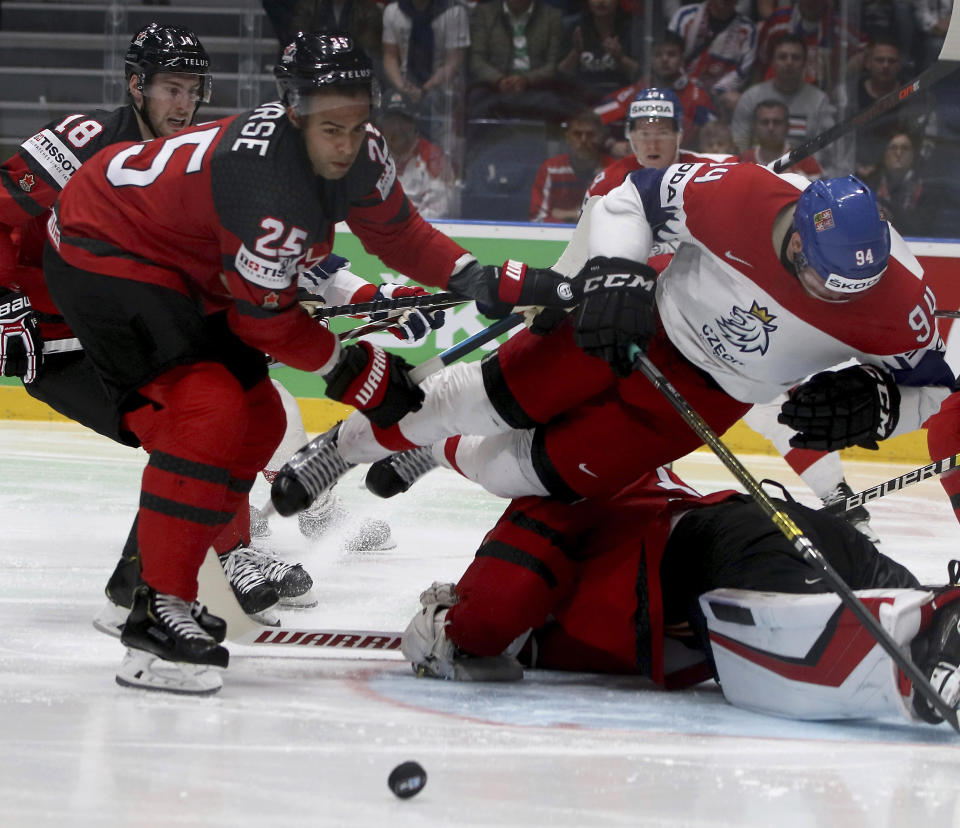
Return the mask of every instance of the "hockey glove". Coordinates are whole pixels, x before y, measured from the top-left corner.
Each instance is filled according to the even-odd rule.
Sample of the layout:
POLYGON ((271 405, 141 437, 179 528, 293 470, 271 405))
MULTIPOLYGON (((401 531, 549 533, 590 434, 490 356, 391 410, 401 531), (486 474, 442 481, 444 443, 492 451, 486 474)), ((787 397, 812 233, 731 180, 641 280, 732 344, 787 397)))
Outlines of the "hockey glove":
POLYGON ((424 392, 412 382, 408 374, 411 365, 401 358, 365 342, 345 348, 338 364, 324 376, 327 385, 326 394, 330 398, 353 406, 362 412, 375 426, 387 428, 395 424, 407 414, 420 409, 424 398, 424 392))
POLYGON ((41 367, 43 356, 43 341, 35 313, 32 308, 28 297, 19 293, 11 292, 0 297, 0 375, 10 377, 20 377, 25 384, 35 380, 41 367))
POLYGON ((824 451, 834 451, 854 445, 873 450, 878 448, 877 441, 888 438, 896 427, 899 418, 900 392, 892 377, 886 372, 872 366, 860 365, 820 373, 791 391, 781 409, 778 421, 800 432, 789 440, 792 447, 824 451))
POLYGON ((608 361, 617 376, 627 377, 632 371, 632 362, 629 354, 630 346, 635 345, 645 352, 656 330, 657 320, 654 291, 657 272, 645 264, 620 258, 595 257, 590 259, 574 280, 582 297, 575 316, 575 342, 585 353, 608 361))
POLYGON ((474 261, 451 277, 447 286, 449 290, 475 300, 479 311, 489 318, 504 318, 518 307, 540 306, 550 308, 571 308, 576 302, 573 283, 559 273, 548 268, 541 269, 531 268, 520 262, 509 260, 501 267, 483 266, 474 261))
MULTIPOLYGON (((443 310, 435 310, 411 308, 396 318, 396 322, 386 329, 401 340, 412 343, 423 339, 433 330, 440 328, 444 324, 445 315, 443 310)), ((387 299, 429 295, 427 291, 418 286, 406 286, 389 283, 380 284, 371 301, 387 299)), ((370 321, 381 321, 388 317, 390 311, 381 311, 369 314, 370 321)))

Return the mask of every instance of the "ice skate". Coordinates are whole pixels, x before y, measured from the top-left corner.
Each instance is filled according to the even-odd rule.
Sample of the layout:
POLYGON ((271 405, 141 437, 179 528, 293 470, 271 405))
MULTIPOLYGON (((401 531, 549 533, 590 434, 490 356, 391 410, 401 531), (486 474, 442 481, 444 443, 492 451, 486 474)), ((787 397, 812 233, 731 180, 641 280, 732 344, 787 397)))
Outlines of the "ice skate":
MULTIPOLYGON (((949 706, 960 709, 960 595, 954 587, 951 591, 954 600, 941 606, 934 612, 929 627, 918 635, 911 644, 911 654, 914 662, 929 679, 933 687, 949 706)), ((939 724, 943 719, 940 713, 920 694, 914 692, 913 705, 914 711, 923 720, 932 724, 939 724)))
POLYGON ((317 540, 332 530, 344 527, 348 530, 341 544, 342 548, 349 551, 380 551, 393 548, 397 545, 392 536, 391 529, 385 521, 377 519, 352 519, 341 498, 330 490, 320 496, 309 508, 297 514, 301 534, 311 540, 317 540))
POLYGON ((407 491, 422 475, 440 466, 432 454, 430 447, 425 446, 396 453, 372 464, 366 474, 365 483, 368 490, 379 497, 388 498, 407 491))
POLYGON ((218 558, 239 604, 245 613, 269 625, 276 625, 280 622, 271 611, 279 604, 280 598, 278 591, 264 576, 257 564, 247 555, 248 548, 238 546, 218 558))
POLYGON ((289 563, 268 551, 252 547, 237 549, 236 554, 243 555, 257 567, 265 580, 279 594, 279 605, 283 607, 308 608, 316 606, 318 602, 312 590, 313 580, 300 563, 289 563))
MULTIPOLYGON (((192 604, 176 596, 158 592, 144 583, 135 591, 132 608, 121 635, 121 641, 128 649, 116 676, 117 683, 124 686, 184 694, 204 695, 216 692, 222 685, 222 680, 216 668, 227 668, 229 653, 196 619, 206 612, 196 602, 192 604)), ((225 624, 217 618, 224 632, 225 624)))
POLYGON ((249 505, 250 518, 250 538, 265 538, 271 536, 272 532, 267 519, 263 517, 259 509, 251 504, 249 505))
POLYGON ((309 507, 321 495, 329 490, 354 464, 343 459, 337 450, 337 438, 340 427, 339 423, 331 429, 315 438, 295 454, 281 469, 271 487, 271 500, 278 513, 283 516, 289 516, 309 507))
MULTIPOLYGON (((861 505, 849 510, 838 514, 845 519, 874 544, 880 543, 881 539, 870 525, 870 515, 866 508, 861 505)), ((843 479, 837 487, 822 499, 823 506, 830 506, 842 501, 854 494, 851 488, 843 479)))
MULTIPOLYGON (((140 576, 139 555, 131 557, 122 555, 105 588, 107 602, 94 618, 92 622, 95 629, 115 638, 120 638, 123 627, 132 609, 134 592, 137 587, 144 583, 140 576)), ((195 619, 205 631, 215 638, 217 642, 222 642, 226 635, 226 624, 219 618, 211 614, 201 604, 195 603, 190 609, 195 619)))

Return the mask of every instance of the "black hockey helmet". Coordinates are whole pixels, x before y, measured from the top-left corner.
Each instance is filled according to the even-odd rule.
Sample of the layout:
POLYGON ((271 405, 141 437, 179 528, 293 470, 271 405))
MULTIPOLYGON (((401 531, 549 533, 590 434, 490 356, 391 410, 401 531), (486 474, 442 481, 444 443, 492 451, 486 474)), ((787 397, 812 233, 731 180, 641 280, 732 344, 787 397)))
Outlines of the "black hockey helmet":
POLYGON ((345 32, 298 32, 293 42, 284 49, 281 59, 274 69, 279 96, 284 105, 291 107, 299 112, 301 103, 304 97, 315 91, 338 87, 365 88, 370 94, 372 107, 377 105, 378 90, 374 75, 372 62, 351 36, 345 32))
POLYGON ((162 72, 200 76, 201 84, 198 100, 205 103, 209 102, 212 88, 209 57, 196 34, 187 28, 164 25, 153 22, 137 33, 130 42, 125 57, 127 77, 134 75, 138 76, 138 89, 142 93, 153 75, 162 72))

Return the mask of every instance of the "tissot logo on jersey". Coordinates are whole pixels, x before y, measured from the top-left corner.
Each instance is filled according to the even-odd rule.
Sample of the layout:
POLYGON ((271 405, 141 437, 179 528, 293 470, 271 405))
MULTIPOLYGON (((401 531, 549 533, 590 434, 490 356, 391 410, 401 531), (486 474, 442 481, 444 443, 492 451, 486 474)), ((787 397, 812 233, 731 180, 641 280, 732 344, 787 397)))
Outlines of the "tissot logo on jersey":
POLYGON ((45 129, 30 138, 22 144, 22 149, 32 156, 55 181, 58 186, 62 189, 76 170, 81 166, 81 162, 61 140, 51 130, 45 129))
POLYGON ((282 290, 290 285, 296 269, 296 263, 294 258, 275 260, 266 259, 251 252, 242 244, 235 256, 235 266, 237 271, 244 279, 259 286, 273 290, 282 290))

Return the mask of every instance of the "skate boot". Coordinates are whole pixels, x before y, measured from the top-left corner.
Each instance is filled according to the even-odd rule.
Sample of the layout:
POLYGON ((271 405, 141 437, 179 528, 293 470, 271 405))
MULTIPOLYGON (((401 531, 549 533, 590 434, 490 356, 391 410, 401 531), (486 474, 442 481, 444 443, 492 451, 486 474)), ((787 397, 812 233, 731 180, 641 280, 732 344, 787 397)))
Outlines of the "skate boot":
POLYGON ((226 668, 229 661, 228 651, 196 621, 205 611, 195 603, 191 604, 176 596, 158 592, 144 583, 135 591, 132 608, 122 631, 121 641, 128 649, 116 677, 117 683, 124 686, 184 694, 204 695, 216 692, 222 687, 222 680, 215 668, 226 668))
MULTIPOLYGON (((929 679, 933 687, 949 706, 960 709, 960 589, 953 585, 933 601, 937 607, 927 628, 918 634, 911 644, 911 655, 914 662, 929 679)), ((921 694, 914 693, 913 709, 921 719, 932 724, 939 724, 944 718, 921 694)), ((960 562, 952 561, 950 566, 952 579, 960 562)))
POLYGON ((271 487, 271 500, 278 513, 283 516, 289 516, 309 507, 319 496, 330 489, 354 464, 343 459, 337 450, 337 438, 340 426, 339 422, 331 429, 315 438, 295 454, 281 469, 271 487))
MULTIPOLYGON (((120 638, 122 630, 132 608, 135 589, 144 583, 141 579, 139 557, 122 556, 117 565, 105 589, 108 601, 93 620, 93 626, 99 631, 116 638, 120 638)), ((195 602, 191 607, 191 612, 198 624, 218 642, 222 642, 226 636, 226 625, 223 620, 207 611, 206 607, 195 602)))
POLYGON ((259 509, 251 504, 249 507, 250 517, 250 538, 265 538, 271 536, 272 532, 267 519, 263 517, 259 509))
MULTIPOLYGON (((309 508, 297 514, 301 534, 311 540, 317 540, 333 529, 350 526, 351 518, 340 497, 328 490, 318 498, 309 508)), ((363 519, 356 522, 356 529, 348 533, 342 542, 342 548, 349 551, 380 551, 396 547, 389 525, 384 521, 376 519, 363 519)))
POLYGON ((372 464, 366 475, 365 482, 367 489, 379 497, 388 498, 407 491, 415 481, 439 465, 433 456, 430 447, 424 446, 413 449, 399 452, 372 464))
MULTIPOLYGON (((866 508, 860 505, 850 510, 838 514, 843 517, 869 540, 875 544, 881 542, 880 538, 870 525, 870 515, 866 508)), ((822 499, 823 506, 830 506, 851 497, 854 493, 846 481, 842 480, 838 486, 822 499)))
POLYGON ((105 587, 107 602, 92 620, 95 629, 113 637, 118 638, 132 606, 134 590, 142 583, 139 556, 135 550, 131 556, 125 549, 105 587))
POLYGON ((318 602, 312 591, 313 580, 300 563, 287 563, 271 552, 251 547, 240 549, 237 553, 245 556, 257 567, 265 580, 279 594, 279 603, 280 607, 308 608, 316 606, 318 602))
POLYGON ((259 567, 247 554, 248 548, 238 546, 219 558, 228 581, 241 608, 245 613, 274 626, 277 620, 268 613, 279 603, 280 597, 276 588, 266 580, 259 567))

